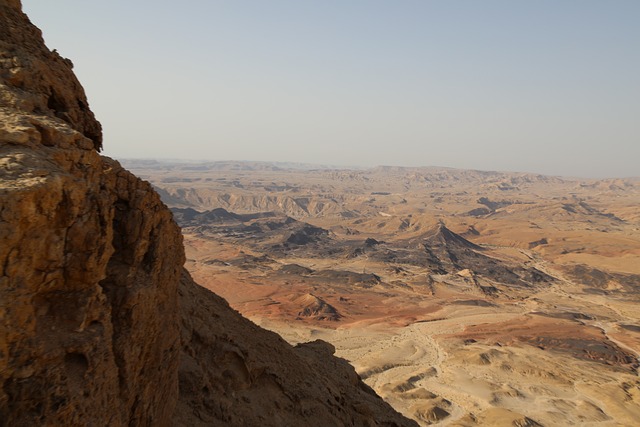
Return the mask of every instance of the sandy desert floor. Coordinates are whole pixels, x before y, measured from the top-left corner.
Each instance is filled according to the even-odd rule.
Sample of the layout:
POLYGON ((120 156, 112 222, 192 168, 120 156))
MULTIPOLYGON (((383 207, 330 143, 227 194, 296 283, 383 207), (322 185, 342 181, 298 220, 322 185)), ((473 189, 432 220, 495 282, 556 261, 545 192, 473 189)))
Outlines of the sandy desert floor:
POLYGON ((135 162, 125 165, 155 185, 183 228, 189 268, 197 282, 226 298, 232 306, 257 323, 282 335, 292 343, 322 339, 336 346, 336 354, 350 361, 369 385, 396 408, 423 425, 555 426, 559 425, 640 426, 640 380, 638 373, 640 350, 640 180, 578 180, 527 174, 451 170, 442 168, 347 170, 296 168, 265 164, 229 162, 204 165, 135 162))

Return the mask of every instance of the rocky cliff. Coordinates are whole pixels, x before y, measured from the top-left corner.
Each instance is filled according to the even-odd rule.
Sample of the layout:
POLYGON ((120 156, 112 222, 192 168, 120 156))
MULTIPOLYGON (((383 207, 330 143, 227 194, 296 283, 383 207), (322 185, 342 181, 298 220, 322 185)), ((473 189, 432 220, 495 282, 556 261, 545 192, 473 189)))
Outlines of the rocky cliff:
POLYGON ((179 228, 150 185, 123 169, 118 163, 98 154, 102 144, 101 128, 91 112, 83 90, 73 74, 71 62, 46 48, 39 30, 23 15, 19 0, 0 0, 0 426, 56 425, 356 425, 415 425, 395 412, 368 388, 344 360, 332 356, 333 347, 320 341, 292 347, 275 334, 264 331, 229 308, 225 301, 194 283, 183 269, 184 256, 179 228))

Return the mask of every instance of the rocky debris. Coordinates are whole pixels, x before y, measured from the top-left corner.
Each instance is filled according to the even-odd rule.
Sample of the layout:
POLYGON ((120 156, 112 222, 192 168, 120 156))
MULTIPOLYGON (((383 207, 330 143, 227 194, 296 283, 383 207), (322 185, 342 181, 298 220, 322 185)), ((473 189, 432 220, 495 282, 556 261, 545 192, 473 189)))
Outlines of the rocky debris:
POLYGON ((367 386, 345 360, 331 356, 335 348, 326 342, 316 341, 292 347, 276 334, 260 328, 230 308, 223 299, 195 284, 185 271, 180 286, 182 321, 183 350, 180 369, 180 398, 172 423, 177 426, 227 425, 232 426, 270 426, 303 425, 323 427, 328 425, 417 426, 415 422, 405 419, 394 411, 367 386))
MULTIPOLYGON (((469 326, 456 336, 463 340, 473 339, 477 341, 482 339, 487 343, 511 343, 516 342, 525 343, 543 350, 547 350, 565 354, 580 359, 598 362, 635 372, 638 366, 638 362, 635 355, 617 345, 601 329, 580 323, 580 317, 554 317, 526 315, 514 321, 469 326)), ((479 364, 490 364, 495 356, 501 355, 499 351, 493 349, 486 353, 480 354, 479 364)))
POLYGON ((576 358, 588 360, 620 366, 629 366, 634 370, 637 366, 637 358, 633 355, 625 351, 612 342, 607 339, 598 340, 593 339, 547 336, 523 336, 518 339, 536 346, 541 349, 550 349, 567 353, 576 358))
POLYGON ((45 47, 39 31, 28 21, 18 0, 0 0, 0 277, 0 426, 62 425, 157 426, 168 425, 359 425, 414 426, 367 388, 347 362, 332 356, 333 348, 319 341, 294 348, 274 333, 263 330, 231 309, 224 300, 192 282, 182 266, 185 260, 180 231, 151 185, 138 179, 113 160, 99 156, 101 131, 71 70, 71 63, 45 47))
POLYGON ((608 293, 613 292, 617 292, 622 293, 631 298, 638 299, 640 287, 640 275, 636 274, 628 274, 608 272, 582 264, 564 266, 564 271, 572 280, 585 285, 585 291, 608 293))

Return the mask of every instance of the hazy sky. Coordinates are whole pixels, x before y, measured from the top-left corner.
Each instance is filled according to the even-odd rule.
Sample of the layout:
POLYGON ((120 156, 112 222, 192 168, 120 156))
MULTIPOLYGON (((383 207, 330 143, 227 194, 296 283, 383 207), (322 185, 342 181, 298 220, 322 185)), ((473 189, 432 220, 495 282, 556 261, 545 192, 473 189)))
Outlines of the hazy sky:
POLYGON ((47 45, 73 61, 92 108, 104 126, 105 154, 117 158, 179 158, 184 159, 289 161, 358 166, 389 165, 413 166, 430 165, 489 170, 509 170, 592 177, 640 175, 640 0, 431 1, 391 0, 189 0, 183 1, 23 0, 24 10, 43 32, 47 45))

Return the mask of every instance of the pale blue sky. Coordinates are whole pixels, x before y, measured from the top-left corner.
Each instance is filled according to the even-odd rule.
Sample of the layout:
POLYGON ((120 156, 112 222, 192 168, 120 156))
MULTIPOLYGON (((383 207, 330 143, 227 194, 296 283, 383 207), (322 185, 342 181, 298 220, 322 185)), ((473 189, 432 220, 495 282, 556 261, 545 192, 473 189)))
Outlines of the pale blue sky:
POLYGON ((47 46, 72 59, 94 110, 105 130, 105 154, 117 158, 145 157, 214 160, 264 160, 364 166, 385 165, 418 166, 432 165, 489 170, 508 170, 591 177, 640 176, 640 0, 435 1, 382 0, 246 0, 173 1, 23 0, 24 10, 43 32, 47 46))

